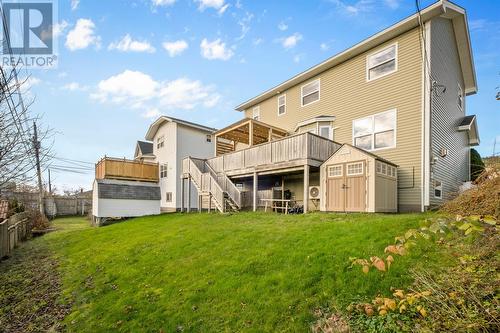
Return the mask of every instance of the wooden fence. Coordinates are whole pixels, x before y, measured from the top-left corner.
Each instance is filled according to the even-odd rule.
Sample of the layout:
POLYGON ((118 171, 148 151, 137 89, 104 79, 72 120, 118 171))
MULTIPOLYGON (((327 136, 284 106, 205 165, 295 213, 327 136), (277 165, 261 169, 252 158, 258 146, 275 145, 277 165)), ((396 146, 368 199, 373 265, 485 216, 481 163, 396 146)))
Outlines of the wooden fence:
POLYGON ((12 250, 21 242, 29 238, 31 234, 31 224, 27 213, 21 213, 11 216, 10 218, 0 222, 0 259, 1 259, 10 255, 12 250))

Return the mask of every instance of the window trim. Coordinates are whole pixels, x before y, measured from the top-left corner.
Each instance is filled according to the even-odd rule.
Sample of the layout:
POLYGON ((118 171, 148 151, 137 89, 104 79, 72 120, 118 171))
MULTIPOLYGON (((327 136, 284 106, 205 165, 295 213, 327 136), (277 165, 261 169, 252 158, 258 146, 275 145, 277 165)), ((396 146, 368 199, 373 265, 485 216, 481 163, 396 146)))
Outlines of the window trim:
POLYGON ((337 165, 329 165, 327 168, 327 178, 339 178, 344 176, 344 166, 341 164, 337 165), (331 175, 330 173, 330 169, 336 168, 339 167, 340 167, 340 175, 331 175))
POLYGON ((164 142, 165 140, 164 135, 159 136, 156 140, 156 149, 159 149, 164 147, 164 142), (161 142, 160 140, 161 138, 161 142), (160 145, 161 143, 161 147, 160 145))
POLYGON ((460 101, 461 104, 459 104, 457 103, 460 110, 463 111, 464 111, 464 107, 465 99, 464 95, 463 90, 459 82, 457 82, 457 96, 460 101))
POLYGON ((362 161, 358 161, 358 162, 347 163, 346 166, 346 176, 359 176, 364 175, 364 163, 362 161), (354 173, 350 174, 348 170, 350 165, 355 165, 357 164, 361 164, 361 172, 359 173, 354 173))
POLYGON ((207 134, 206 137, 206 141, 207 143, 211 143, 212 141, 212 135, 211 134, 207 134))
POLYGON ((260 105, 253 107, 252 110, 252 119, 255 120, 260 121, 260 105), (257 114, 257 118, 256 120, 256 116, 257 114))
POLYGON ((173 192, 165 192, 165 201, 166 203, 170 203, 173 202, 173 192), (169 198, 169 194, 170 196, 170 201, 169 198))
POLYGON ((434 183, 433 190, 434 198, 441 199, 443 199, 443 182, 439 180, 434 179, 434 183), (436 196, 436 190, 439 186, 440 194, 440 196, 436 196), (436 182, 438 182, 441 184, 438 186, 436 186, 436 182))
POLYGON ((164 164, 160 164, 159 169, 159 173, 160 179, 168 178, 168 163, 162 163, 164 164), (165 176, 161 176, 163 175, 164 172, 165 174, 165 176))
POLYGON ((321 97, 321 81, 319 77, 318 79, 312 80, 309 82, 301 86, 301 92, 300 97, 301 103, 301 107, 309 106, 310 105, 320 101, 321 97), (317 81, 318 83, 318 91, 317 89, 318 95, 318 99, 314 101, 307 104, 303 104, 303 101, 304 97, 306 97, 315 93, 316 91, 313 92, 305 96, 303 95, 303 88, 308 85, 313 83, 317 81))
POLYGON ((280 116, 285 115, 286 113, 286 92, 285 94, 279 95, 277 99, 277 115, 280 116), (280 105, 280 98, 283 97, 284 99, 284 104, 282 105, 280 105), (284 106, 284 112, 282 113, 280 113, 280 106, 284 106))
POLYGON ((330 125, 318 125, 318 134, 319 136, 324 138, 321 134, 321 129, 324 128, 328 128, 329 130, 329 134, 327 139, 332 140, 333 140, 333 127, 330 125))
MULTIPOLYGON (((372 130, 371 134, 367 134, 359 136, 358 137, 370 135, 372 136, 372 148, 367 151, 378 151, 388 149, 392 149, 397 147, 397 107, 389 110, 371 115, 355 119, 352 120, 352 145, 361 149, 365 149, 360 147, 356 146, 355 141, 356 138, 354 134, 354 122, 361 119, 372 118, 372 130), (393 146, 380 148, 375 148, 375 134, 376 134, 374 130, 375 124, 374 120, 376 116, 381 115, 387 113, 391 113, 389 112, 394 112, 395 116, 394 123, 394 142, 393 146)), ((390 130, 378 132, 376 133, 382 133, 390 130)))
MULTIPOLYGON (((394 73, 398 71, 398 41, 387 46, 382 48, 378 48, 377 50, 372 52, 366 56, 365 64, 366 70, 366 82, 370 82, 394 73), (395 46, 395 56, 394 58, 395 62, 395 66, 394 70, 391 71, 381 75, 374 78, 370 78, 369 72, 373 67, 369 68, 369 58, 377 54, 392 47, 395 46)), ((393 59, 390 59, 386 61, 378 64, 376 67, 386 63, 392 60, 393 59)))

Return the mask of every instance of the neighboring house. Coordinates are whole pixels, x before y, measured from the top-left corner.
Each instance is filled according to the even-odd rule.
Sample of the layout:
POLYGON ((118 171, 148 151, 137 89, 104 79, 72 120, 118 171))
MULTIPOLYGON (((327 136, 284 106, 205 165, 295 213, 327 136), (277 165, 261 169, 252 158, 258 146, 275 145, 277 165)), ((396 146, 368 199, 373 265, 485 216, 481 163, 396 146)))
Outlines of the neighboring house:
MULTIPOLYGON (((327 188, 325 179, 340 174, 362 175, 368 179, 371 168, 363 168, 363 163, 371 163, 369 158, 360 162, 346 163, 345 169, 323 168, 330 174, 320 175, 320 167, 344 142, 363 149, 399 167, 395 169, 377 166, 376 173, 397 179, 398 211, 423 211, 434 205, 438 205, 455 194, 462 183, 469 180, 469 158, 470 146, 479 144, 479 140, 476 118, 466 114, 466 96, 476 93, 477 85, 465 9, 447 1, 440 1, 432 5, 342 52, 239 105, 236 109, 244 114, 245 119, 215 133, 217 157, 205 160, 187 159, 184 164, 183 177, 189 177, 198 189, 206 185, 205 178, 210 178, 210 187, 203 191, 216 199, 218 208, 223 211, 230 205, 242 208, 250 206, 256 209, 267 198, 283 198, 288 195, 297 202, 301 202, 306 210, 321 207, 311 198, 310 185, 319 186, 319 198, 331 202, 334 191, 327 188)), ((361 194, 352 192, 344 182, 340 193, 347 198, 359 200, 361 194)), ((346 154, 351 154, 355 150, 346 148, 346 154)))
MULTIPOLYGON (((159 174, 160 178, 159 182, 161 190, 161 202, 160 206, 162 211, 175 211, 181 208, 181 177, 182 159, 189 156, 194 156, 204 158, 214 157, 214 149, 213 134, 217 129, 171 117, 162 116, 152 123, 147 132, 145 138, 148 142, 138 141, 136 146, 135 157, 136 160, 147 160, 155 162, 159 164, 159 174)), ((197 193, 194 187, 190 192, 190 198, 191 208, 198 208, 197 193)))

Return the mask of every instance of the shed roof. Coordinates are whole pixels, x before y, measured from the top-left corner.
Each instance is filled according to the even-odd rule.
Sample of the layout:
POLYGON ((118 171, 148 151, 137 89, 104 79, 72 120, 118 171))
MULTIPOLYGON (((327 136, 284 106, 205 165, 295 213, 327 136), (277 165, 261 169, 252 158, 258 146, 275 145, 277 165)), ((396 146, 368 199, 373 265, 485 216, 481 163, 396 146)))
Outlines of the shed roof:
POLYGON ((334 156, 345 146, 355 149, 377 160, 393 166, 398 167, 398 165, 392 162, 373 153, 365 150, 361 148, 354 146, 350 144, 344 143, 341 147, 334 152, 326 161, 330 160, 333 156, 334 156))

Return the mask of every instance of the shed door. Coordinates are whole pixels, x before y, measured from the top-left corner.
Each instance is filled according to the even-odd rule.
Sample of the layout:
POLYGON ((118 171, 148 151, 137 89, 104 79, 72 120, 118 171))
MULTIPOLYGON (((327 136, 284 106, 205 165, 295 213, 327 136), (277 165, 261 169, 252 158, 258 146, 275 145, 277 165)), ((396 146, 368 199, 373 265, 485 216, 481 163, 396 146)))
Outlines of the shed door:
POLYGON ((335 211, 364 212, 366 209, 366 186, 365 167, 366 165, 364 161, 358 161, 356 162, 344 163, 327 166, 326 203, 326 209, 329 211, 335 211))

